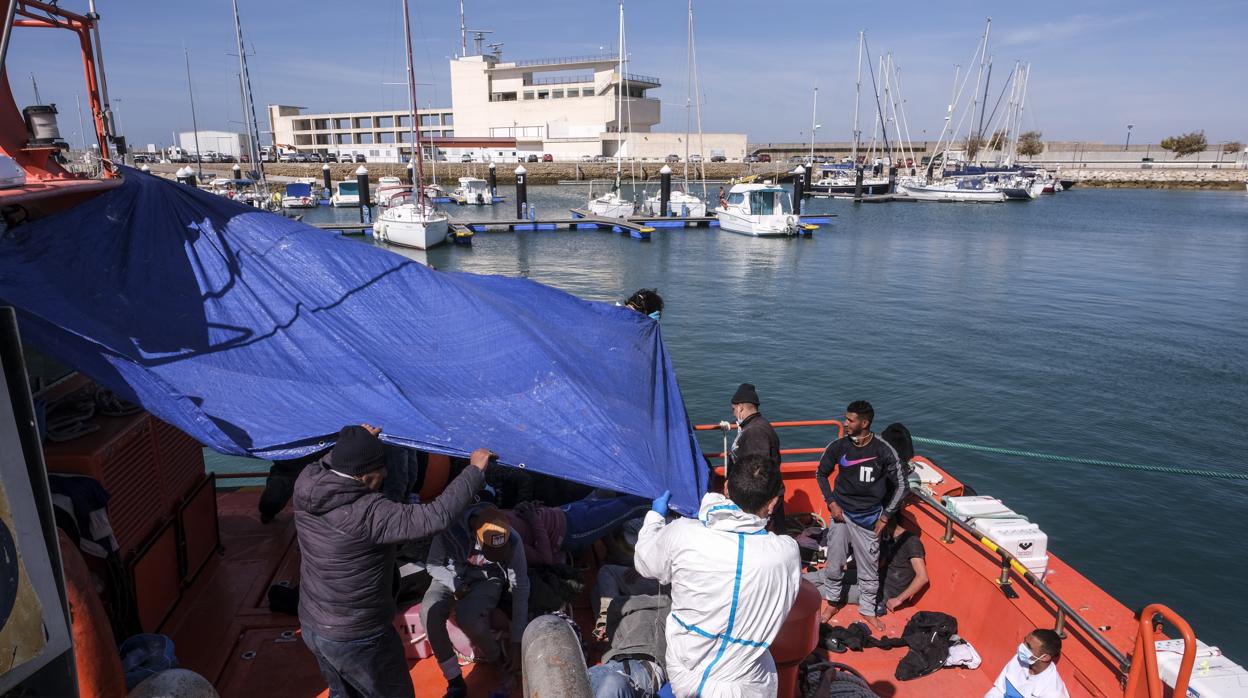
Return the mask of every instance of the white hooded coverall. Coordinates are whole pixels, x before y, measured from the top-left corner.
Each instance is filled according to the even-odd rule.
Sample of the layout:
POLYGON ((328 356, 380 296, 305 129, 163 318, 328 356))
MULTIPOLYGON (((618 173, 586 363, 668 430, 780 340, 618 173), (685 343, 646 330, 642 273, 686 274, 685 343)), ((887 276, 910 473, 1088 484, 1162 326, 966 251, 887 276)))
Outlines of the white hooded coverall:
POLYGON ((698 519, 678 519, 665 525, 664 517, 653 511, 647 513, 636 544, 635 566, 642 575, 671 585, 672 611, 666 622, 666 669, 676 697, 771 697, 777 694, 776 668, 768 649, 793 605, 800 581, 800 559, 798 546, 792 538, 768 533, 765 519, 745 512, 722 494, 709 493, 703 497, 698 519))

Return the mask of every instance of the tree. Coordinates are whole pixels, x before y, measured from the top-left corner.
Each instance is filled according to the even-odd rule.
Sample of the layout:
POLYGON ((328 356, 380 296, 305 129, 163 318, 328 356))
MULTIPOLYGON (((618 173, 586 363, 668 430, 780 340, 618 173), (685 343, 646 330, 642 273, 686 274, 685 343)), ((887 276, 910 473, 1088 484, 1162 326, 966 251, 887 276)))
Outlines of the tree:
POLYGON ((1178 136, 1167 137, 1161 141, 1161 147, 1174 153, 1176 158, 1181 158, 1188 155, 1204 151, 1207 147, 1207 141, 1203 130, 1188 133, 1178 136))
POLYGON ((993 134, 988 142, 987 148, 990 150, 1001 150, 1006 143, 1006 135, 1004 131, 998 131, 993 134))
POLYGON ((1044 149, 1044 145, 1041 139, 1042 133, 1038 131, 1029 131, 1020 135, 1017 150, 1018 154, 1030 157, 1041 154, 1044 149))
POLYGON ((1243 143, 1236 141, 1225 143, 1222 150, 1223 154, 1236 154, 1244 149, 1243 143))
POLYGON ((969 135, 966 141, 965 148, 967 160, 974 160, 983 146, 983 141, 981 137, 977 135, 969 135))

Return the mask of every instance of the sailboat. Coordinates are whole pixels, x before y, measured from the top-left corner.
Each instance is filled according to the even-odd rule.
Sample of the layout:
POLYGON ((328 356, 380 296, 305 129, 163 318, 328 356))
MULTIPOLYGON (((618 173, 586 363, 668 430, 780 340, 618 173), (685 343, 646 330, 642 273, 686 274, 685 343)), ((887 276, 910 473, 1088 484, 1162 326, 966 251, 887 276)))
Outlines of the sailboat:
POLYGON ((240 70, 239 75, 244 121, 248 139, 248 157, 258 173, 256 188, 259 201, 252 203, 265 207, 277 208, 274 204, 280 205, 280 197, 273 199, 270 195, 263 160, 260 156, 258 123, 256 118, 253 98, 237 0, 232 0, 232 5, 240 70))
MULTIPOLYGON (((647 212, 651 215, 662 217, 672 215, 684 217, 705 217, 707 209, 705 200, 690 193, 689 168, 690 156, 689 149, 691 130, 691 107, 692 99, 695 94, 699 95, 693 27, 693 2, 688 0, 688 68, 686 109, 687 123, 685 138, 684 179, 682 189, 672 189, 668 202, 668 210, 662 210, 661 193, 655 193, 647 198, 645 206, 647 212)), ((702 129, 700 103, 699 98, 698 108, 699 151, 702 150, 702 129)), ((703 194, 705 197, 705 181, 703 181, 703 194)))
MULTIPOLYGON (((858 191, 855 168, 859 167, 859 152, 861 131, 859 127, 860 97, 862 78, 862 56, 865 40, 865 33, 860 30, 859 37, 853 132, 853 149, 849 168, 835 165, 825 165, 820 168, 820 178, 809 184, 808 189, 812 195, 820 196, 853 195, 858 191)), ((861 192, 867 195, 879 195, 888 193, 889 186, 888 179, 876 176, 864 177, 861 192)), ((813 162, 813 147, 814 121, 812 117, 812 149, 811 158, 813 162)))
POLYGON ((416 116, 416 95, 409 8, 408 0, 403 0, 403 9, 409 94, 409 114, 416 167, 413 191, 413 199, 388 207, 379 214, 373 227, 374 237, 379 241, 423 250, 445 242, 449 227, 449 216, 434 207, 423 185, 423 158, 416 116))
POLYGON ((624 8, 622 0, 619 4, 619 48, 615 105, 616 109, 616 172, 612 189, 604 194, 594 197, 591 189, 588 210, 596 216, 612 218, 621 218, 631 216, 636 210, 633 202, 623 198, 621 194, 623 140, 619 135, 625 131, 620 127, 623 122, 622 106, 624 93, 627 89, 627 79, 624 67, 625 55, 624 8))

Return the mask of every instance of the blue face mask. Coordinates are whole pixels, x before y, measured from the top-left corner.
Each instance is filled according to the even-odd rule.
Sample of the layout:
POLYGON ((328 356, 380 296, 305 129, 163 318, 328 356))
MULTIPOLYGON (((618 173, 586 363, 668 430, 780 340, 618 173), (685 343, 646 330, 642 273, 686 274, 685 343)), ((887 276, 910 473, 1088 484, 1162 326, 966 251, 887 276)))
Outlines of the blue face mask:
POLYGON ((659 321, 661 318, 661 311, 656 311, 649 313, 647 316, 656 321, 659 321))
POLYGON ((1025 666, 1030 667, 1039 659, 1033 656, 1030 650, 1025 643, 1020 643, 1017 652, 1017 657, 1020 663, 1025 666))

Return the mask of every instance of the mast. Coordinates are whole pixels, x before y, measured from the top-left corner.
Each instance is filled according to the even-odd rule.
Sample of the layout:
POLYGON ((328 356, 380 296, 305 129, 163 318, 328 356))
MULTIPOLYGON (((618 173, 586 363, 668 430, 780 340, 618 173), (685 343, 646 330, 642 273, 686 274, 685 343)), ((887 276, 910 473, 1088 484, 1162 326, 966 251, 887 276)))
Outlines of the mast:
POLYGON ((813 91, 812 108, 811 142, 810 157, 809 162, 813 168, 814 158, 815 140, 816 130, 819 126, 816 124, 817 116, 817 106, 818 88, 816 84, 813 91))
POLYGON ((688 192, 689 145, 691 131, 693 83, 694 68, 693 63, 693 9, 692 0, 689 0, 687 12, 687 80, 685 153, 684 162, 684 183, 685 191, 688 192))
POLYGON ((416 200, 418 204, 423 204, 425 200, 425 193, 423 185, 423 156, 419 133, 419 128, 417 124, 416 91, 410 22, 409 5, 408 0, 403 0, 403 12, 409 95, 409 115, 413 147, 416 165, 416 180, 413 184, 417 191, 416 200))
POLYGON ((467 55, 466 41, 466 32, 467 34, 465 19, 464 0, 459 0, 460 31, 461 37, 461 52, 460 57, 463 57, 467 55))
MULTIPOLYGON (((991 26, 991 18, 988 18, 980 49, 980 62, 974 91, 972 94, 972 103, 971 114, 973 120, 975 110, 980 110, 980 123, 974 134, 978 137, 982 128, 982 109, 980 104, 979 89, 983 76, 987 59, 987 50, 989 34, 991 26)), ((986 101, 986 90, 984 100, 986 101)))
POLYGON ((861 81, 862 56, 864 37, 865 32, 860 30, 860 39, 858 49, 858 60, 855 99, 854 121, 853 132, 853 164, 857 168, 858 158, 858 153, 860 141, 859 118, 859 104, 861 81))
POLYGON ((236 38, 240 64, 240 85, 243 97, 244 117, 245 125, 248 131, 248 154, 252 162, 256 167, 259 174, 261 191, 267 202, 268 196, 267 183, 262 162, 259 156, 259 137, 255 114, 253 97, 250 83, 237 0, 232 0, 232 4, 236 30, 236 38))
POLYGON ((622 146, 622 92, 624 88, 624 9, 623 0, 619 1, 619 46, 617 60, 617 68, 619 76, 616 86, 616 115, 617 137, 616 159, 617 169, 615 187, 618 191, 621 182, 622 170, 621 150, 622 146))
POLYGON ((189 50, 184 48, 186 64, 188 93, 190 98, 190 103, 192 114, 192 118, 198 175, 199 180, 203 181, 202 160, 199 156, 200 150, 198 137, 197 118, 194 104, 189 57, 189 50))

